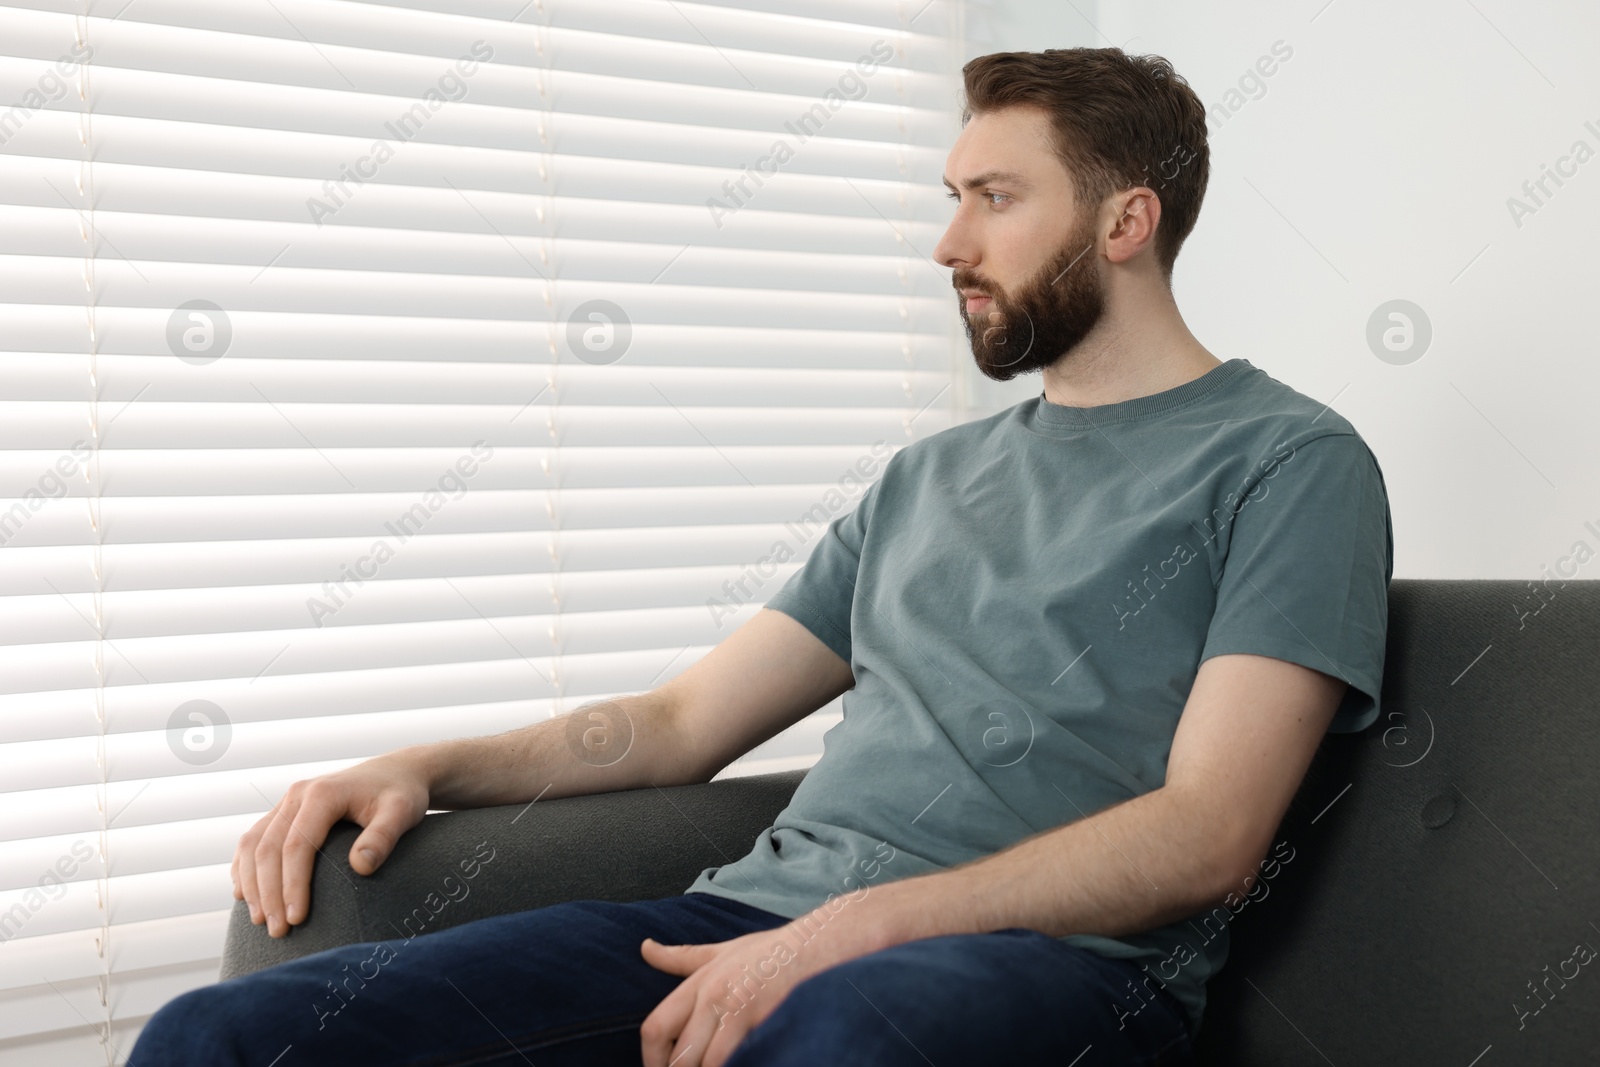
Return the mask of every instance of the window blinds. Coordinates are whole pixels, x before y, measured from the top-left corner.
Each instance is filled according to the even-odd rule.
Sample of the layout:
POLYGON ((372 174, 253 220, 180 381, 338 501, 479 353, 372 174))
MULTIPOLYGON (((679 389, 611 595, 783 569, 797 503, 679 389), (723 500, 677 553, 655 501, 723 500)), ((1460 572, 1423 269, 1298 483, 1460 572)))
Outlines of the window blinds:
MULTIPOLYGON (((41 0, 0 6, 0 979, 0 1059, 9 1064, 121 1062, 146 1017, 176 993, 216 980, 236 838, 294 782, 409 743, 504 730, 671 678, 747 618, 801 562, 821 527, 850 508, 893 451, 960 418, 958 322, 947 275, 927 260, 948 215, 939 179, 954 125, 957 3, 844 0, 530 0, 41 0)), ((827 708, 727 773, 811 762, 827 708)))

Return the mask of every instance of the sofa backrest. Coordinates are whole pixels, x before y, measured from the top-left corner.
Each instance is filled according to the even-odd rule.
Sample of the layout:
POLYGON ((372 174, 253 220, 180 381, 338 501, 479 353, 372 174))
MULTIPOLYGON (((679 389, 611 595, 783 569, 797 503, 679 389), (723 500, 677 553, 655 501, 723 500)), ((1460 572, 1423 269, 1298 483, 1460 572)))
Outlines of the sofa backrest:
POLYGON ((1600 729, 1600 581, 1396 580, 1391 583, 1388 649, 1379 721, 1361 735, 1326 738, 1278 835, 1294 853, 1232 916, 1230 960, 1208 986, 1208 1008, 1199 1043, 1200 1063, 1233 1067, 1393 1063, 1411 1067, 1594 1063, 1600 1056, 1600 871, 1594 837, 1600 822, 1600 729))

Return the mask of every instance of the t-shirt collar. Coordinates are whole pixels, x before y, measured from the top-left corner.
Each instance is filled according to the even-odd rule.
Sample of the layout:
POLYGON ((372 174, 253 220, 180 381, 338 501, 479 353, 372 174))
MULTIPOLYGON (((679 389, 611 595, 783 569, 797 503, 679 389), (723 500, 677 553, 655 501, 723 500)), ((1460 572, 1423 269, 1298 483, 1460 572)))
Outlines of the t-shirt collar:
POLYGON ((1228 360, 1197 378, 1160 392, 1113 403, 1081 407, 1056 404, 1047 400, 1042 389, 1033 401, 1034 409, 1030 414, 1031 419, 1044 427, 1077 429, 1098 427, 1111 423, 1143 418, 1168 412, 1192 403, 1249 370, 1256 369, 1243 357, 1228 360))

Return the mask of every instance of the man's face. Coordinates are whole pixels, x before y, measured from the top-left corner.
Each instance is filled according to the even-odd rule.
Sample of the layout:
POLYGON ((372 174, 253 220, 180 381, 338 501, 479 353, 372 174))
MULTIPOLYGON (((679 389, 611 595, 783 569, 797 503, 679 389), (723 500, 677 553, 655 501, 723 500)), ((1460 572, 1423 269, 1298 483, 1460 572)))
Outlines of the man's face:
POLYGON ((1018 107, 972 116, 950 153, 944 182, 960 195, 955 216, 933 255, 936 261, 953 269, 952 282, 962 300, 964 321, 977 365, 985 375, 1000 382, 1051 365, 1081 342, 1104 314, 1105 296, 1100 264, 1095 205, 1077 205, 1068 174, 1051 147, 1049 119, 1037 108, 1018 107))

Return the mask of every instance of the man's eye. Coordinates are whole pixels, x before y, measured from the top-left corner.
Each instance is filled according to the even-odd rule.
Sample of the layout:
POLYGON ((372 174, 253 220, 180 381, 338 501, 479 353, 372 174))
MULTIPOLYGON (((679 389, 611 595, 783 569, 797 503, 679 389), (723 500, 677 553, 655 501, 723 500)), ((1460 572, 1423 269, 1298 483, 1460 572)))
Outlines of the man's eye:
MULTIPOLYGON (((1005 201, 1012 199, 1009 195, 995 192, 988 192, 980 195, 986 198, 991 198, 991 206, 999 206, 993 198, 997 197, 1005 201)), ((948 199, 959 201, 961 195, 956 192, 948 192, 945 197, 948 199)))

